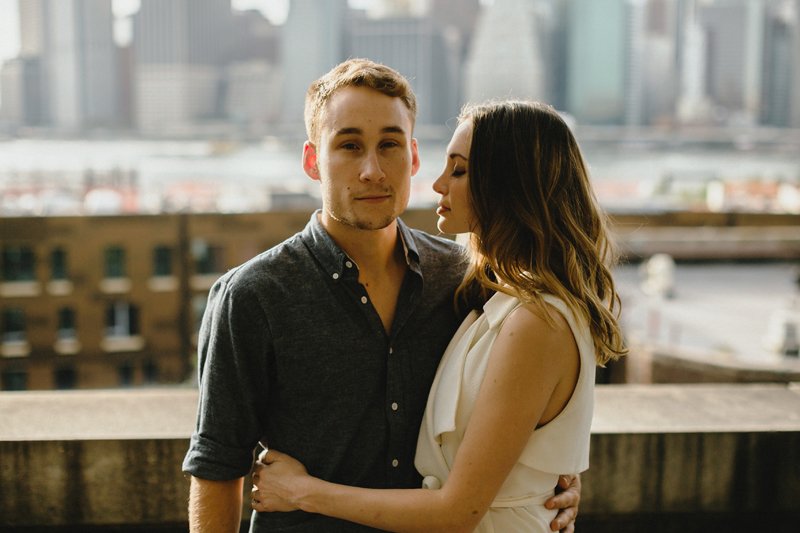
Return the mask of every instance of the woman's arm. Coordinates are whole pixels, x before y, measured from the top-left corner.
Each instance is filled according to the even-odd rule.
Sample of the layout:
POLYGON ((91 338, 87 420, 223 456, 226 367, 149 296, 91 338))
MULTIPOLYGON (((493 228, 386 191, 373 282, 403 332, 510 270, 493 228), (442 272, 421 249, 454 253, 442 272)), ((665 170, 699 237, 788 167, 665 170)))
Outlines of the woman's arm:
POLYGON ((527 307, 521 307, 507 318, 493 345, 486 373, 464 436, 447 481, 440 490, 414 489, 368 489, 338 485, 305 475, 303 466, 287 456, 271 451, 267 454, 265 471, 253 492, 255 510, 287 510, 295 508, 335 517, 381 529, 400 532, 471 531, 477 526, 522 452, 534 429, 555 417, 569 400, 577 380, 579 365, 578 350, 569 327, 560 314, 554 314, 555 323, 553 327, 527 307))

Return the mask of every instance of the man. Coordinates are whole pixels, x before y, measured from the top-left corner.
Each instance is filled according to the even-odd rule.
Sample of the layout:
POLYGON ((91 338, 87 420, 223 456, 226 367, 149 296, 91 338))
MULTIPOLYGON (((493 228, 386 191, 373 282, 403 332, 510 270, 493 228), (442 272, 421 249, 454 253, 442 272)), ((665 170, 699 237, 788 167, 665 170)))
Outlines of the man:
MULTIPOLYGON (((192 475, 189 510, 191 531, 238 531, 244 478, 251 468, 254 448, 259 440, 300 460, 316 476, 339 483, 368 487, 419 488, 421 481, 413 463, 418 432, 429 389, 441 355, 459 323, 453 307, 453 294, 466 268, 456 243, 407 228, 398 217, 407 208, 411 177, 419 168, 417 142, 412 136, 416 110, 415 97, 404 77, 389 68, 366 60, 347 60, 311 85, 306 98, 305 118, 308 138, 303 151, 303 168, 307 175, 321 184, 322 206, 302 232, 224 275, 212 288, 199 340, 200 403, 197 424, 182 469, 192 475)), ((250 531, 319 532, 371 531, 366 527, 318 515, 295 513, 253 513, 250 531)), ((555 503, 570 509, 558 516, 571 529, 580 492, 578 479, 555 503)))

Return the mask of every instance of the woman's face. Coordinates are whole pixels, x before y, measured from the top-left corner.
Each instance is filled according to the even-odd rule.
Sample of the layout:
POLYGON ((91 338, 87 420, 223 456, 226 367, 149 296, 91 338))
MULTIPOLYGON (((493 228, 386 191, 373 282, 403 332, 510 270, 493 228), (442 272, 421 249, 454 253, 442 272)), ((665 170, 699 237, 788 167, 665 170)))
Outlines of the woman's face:
POLYGON ((454 234, 471 232, 475 226, 473 212, 469 196, 469 176, 468 171, 469 153, 472 139, 473 125, 471 120, 466 120, 460 124, 455 131, 447 149, 444 171, 433 184, 434 191, 441 195, 436 213, 439 217, 437 227, 444 233, 454 234))

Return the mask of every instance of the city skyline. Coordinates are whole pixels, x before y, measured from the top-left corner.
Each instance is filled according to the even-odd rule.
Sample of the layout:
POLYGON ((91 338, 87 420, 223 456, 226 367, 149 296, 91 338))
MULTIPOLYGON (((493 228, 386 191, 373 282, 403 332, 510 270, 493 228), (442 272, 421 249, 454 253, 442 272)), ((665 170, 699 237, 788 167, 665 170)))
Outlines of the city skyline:
MULTIPOLYGON (((19 28, 18 0, 0 0, 0 52, 0 68, 5 60, 15 57, 19 50, 20 41, 19 28)), ((233 9, 238 10, 256 9, 274 24, 283 24, 287 16, 290 0, 231 0, 233 9)), ((130 16, 139 8, 140 0, 112 0, 115 16, 122 18, 130 16)), ((375 0, 348 0, 348 4, 354 8, 366 8, 375 0)), ((481 4, 486 5, 492 4, 494 0, 480 0, 481 4)))
MULTIPOLYGON (((546 101, 583 125, 670 128, 800 127, 800 0, 507 0, 458 2, 451 0, 284 0, 218 0, 154 2, 147 0, 73 0, 61 2, 50 0, 0 0, 0 9, 19 8, 19 52, 0 67, 0 131, 10 135, 80 135, 100 130, 151 137, 257 138, 264 135, 296 137, 302 135, 303 96, 310 82, 346 57, 367 57, 395 68, 409 80, 420 101, 416 123, 421 136, 437 136, 465 102, 511 97, 546 101)), ((2 17, 3 24, 13 23, 13 17, 2 17)))

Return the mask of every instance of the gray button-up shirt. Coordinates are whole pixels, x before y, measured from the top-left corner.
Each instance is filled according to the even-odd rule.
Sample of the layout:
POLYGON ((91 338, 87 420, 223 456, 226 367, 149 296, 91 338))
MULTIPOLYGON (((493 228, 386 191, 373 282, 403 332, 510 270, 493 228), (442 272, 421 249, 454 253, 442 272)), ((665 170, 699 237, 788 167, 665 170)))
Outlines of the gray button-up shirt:
MULTIPOLYGON (((453 291, 462 278, 466 262, 460 247, 453 242, 411 229, 397 221, 409 268, 402 285, 389 336, 364 287, 358 281, 358 267, 332 240, 314 214, 304 231, 225 274, 212 288, 199 336, 199 375, 200 401, 197 423, 182 470, 200 478, 215 480, 235 479, 250 472, 254 449, 259 440, 300 460, 312 475, 338 483, 367 487, 419 487, 421 480, 413 465, 417 436, 429 389, 439 361, 459 321, 453 306, 453 291)), ((361 526, 302 512, 286 513, 253 513, 251 531, 312 532, 367 531, 361 526)))

